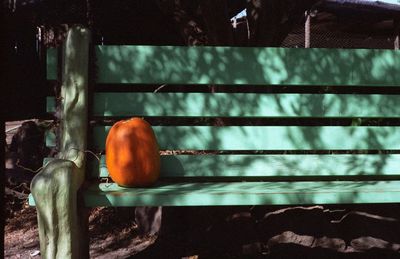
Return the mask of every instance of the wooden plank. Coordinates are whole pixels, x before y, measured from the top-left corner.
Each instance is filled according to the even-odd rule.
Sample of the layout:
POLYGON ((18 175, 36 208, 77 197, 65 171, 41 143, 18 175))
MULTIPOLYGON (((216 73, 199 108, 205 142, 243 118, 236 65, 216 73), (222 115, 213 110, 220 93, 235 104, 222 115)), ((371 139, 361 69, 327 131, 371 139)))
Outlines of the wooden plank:
POLYGON ((28 195, 28 205, 31 206, 36 206, 36 204, 33 197, 31 193, 28 195))
POLYGON ((378 52, 372 51, 368 49, 358 49, 353 51, 354 60, 355 64, 352 70, 352 82, 355 84, 363 84, 363 82, 368 82, 369 85, 385 85, 392 82, 398 86, 400 85, 400 52, 391 50, 379 50, 378 52))
POLYGON ((46 131, 45 132, 45 143, 46 147, 55 147, 56 145, 56 136, 54 131, 48 130, 46 131))
POLYGON ((338 49, 255 48, 233 47, 188 47, 166 46, 96 46, 97 63, 99 70, 97 83, 170 84, 222 84, 283 85, 362 85, 385 86, 400 86, 400 53, 395 51, 338 49), (373 65, 363 65, 366 62, 373 65))
POLYGON ((46 99, 46 112, 49 113, 55 113, 56 111, 56 100, 54 96, 47 96, 46 99))
MULTIPOLYGON (((329 176, 360 176, 373 175, 377 176, 392 175, 398 175, 400 178, 400 154, 337 154, 333 155, 313 154, 306 155, 288 154, 278 154, 276 155, 171 155, 161 156, 161 178, 166 177, 265 177, 306 176, 314 176, 318 177, 329 176)), ((102 156, 97 168, 90 172, 91 176, 96 178, 101 177, 108 177, 109 175, 105 162, 105 156, 102 156)))
POLYGON ((46 59, 46 67, 47 71, 46 72, 46 76, 47 80, 57 80, 57 75, 58 71, 57 66, 58 68, 58 57, 57 48, 49 48, 48 50, 47 48, 46 59))
POLYGON ((400 181, 353 182, 349 181, 339 181, 335 182, 244 182, 192 183, 188 182, 176 183, 164 183, 160 182, 155 186, 147 188, 126 188, 120 187, 115 184, 103 184, 93 183, 84 194, 85 205, 89 207, 102 206, 211 206, 234 205, 266 205, 333 204, 376 203, 396 203, 400 201, 400 181))
POLYGON ((93 112, 95 116, 212 116, 271 117, 385 117, 400 117, 400 95, 384 95, 374 94, 370 95, 322 94, 271 94, 249 93, 134 93, 96 93, 94 97, 94 107, 93 112))
MULTIPOLYGON (((359 127, 351 126, 347 127, 337 126, 319 126, 315 127, 297 126, 229 126, 225 127, 205 126, 154 126, 153 128, 160 147, 161 149, 170 150, 337 150, 351 150, 355 149, 360 150, 396 150, 400 149, 400 132, 397 127, 383 126, 367 126, 359 127)), ((89 135, 93 138, 90 142, 93 149, 103 150, 106 137, 110 126, 98 126, 93 128, 93 133, 89 135)))

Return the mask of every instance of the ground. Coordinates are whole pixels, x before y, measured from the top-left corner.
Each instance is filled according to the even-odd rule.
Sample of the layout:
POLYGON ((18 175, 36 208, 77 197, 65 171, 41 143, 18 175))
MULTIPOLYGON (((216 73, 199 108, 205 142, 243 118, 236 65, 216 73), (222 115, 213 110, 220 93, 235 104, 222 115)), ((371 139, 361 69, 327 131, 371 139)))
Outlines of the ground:
MULTIPOLYGON (((91 258, 125 258, 137 254, 134 258, 372 258, 400 258, 399 220, 385 215, 398 211, 395 205, 384 208, 380 215, 344 210, 328 209, 318 206, 282 208, 272 207, 245 207, 173 209, 165 207, 163 229, 158 239, 157 235, 138 237, 137 226, 133 218, 133 209, 120 209, 98 208, 91 211, 89 229, 91 258), (332 224, 332 217, 340 220, 336 224, 332 224), (208 216, 204 217, 208 210, 208 216)), ((5 258, 40 258, 39 249, 36 214, 35 208, 26 207, 14 212, 13 217, 7 219, 5 241, 5 258)), ((371 212, 382 209, 373 205, 371 212)))
MULTIPOLYGON (((123 258, 135 254, 144 249, 155 241, 156 236, 147 236, 139 237, 135 232, 137 227, 133 220, 125 219, 121 222, 120 217, 126 217, 127 210, 116 211, 112 209, 102 208, 97 208, 91 211, 90 216, 89 232, 91 237, 90 244, 90 252, 91 258, 123 258)), ((5 258, 40 258, 38 232, 37 226, 36 209, 25 205, 24 208, 13 212, 13 216, 6 219, 5 234, 5 249, 4 254, 5 258)))

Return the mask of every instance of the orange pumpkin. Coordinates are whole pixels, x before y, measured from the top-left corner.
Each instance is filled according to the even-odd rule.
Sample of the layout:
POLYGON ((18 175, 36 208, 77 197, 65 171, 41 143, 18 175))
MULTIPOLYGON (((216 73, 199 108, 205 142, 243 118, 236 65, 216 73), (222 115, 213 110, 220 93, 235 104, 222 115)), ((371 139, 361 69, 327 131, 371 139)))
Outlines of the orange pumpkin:
POLYGON ((106 141, 106 163, 110 176, 114 182, 123 187, 143 187, 148 186, 156 182, 160 174, 160 160, 159 149, 155 135, 149 123, 140 118, 132 118, 132 119, 115 123, 109 131, 106 141))

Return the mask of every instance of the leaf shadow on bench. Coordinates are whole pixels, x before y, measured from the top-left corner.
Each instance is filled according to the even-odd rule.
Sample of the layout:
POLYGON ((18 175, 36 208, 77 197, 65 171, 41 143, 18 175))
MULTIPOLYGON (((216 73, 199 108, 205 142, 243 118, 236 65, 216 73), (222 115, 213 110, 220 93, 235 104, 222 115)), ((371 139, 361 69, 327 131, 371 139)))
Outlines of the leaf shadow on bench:
MULTIPOLYGON (((315 54, 294 50, 291 57, 284 57, 280 60, 269 60, 266 53, 255 52, 248 54, 259 63, 241 62, 246 59, 238 54, 227 58, 223 52, 206 51, 200 55, 195 52, 187 54, 191 60, 179 58, 183 54, 170 48, 171 52, 121 52, 118 60, 108 65, 112 68, 116 63, 114 78, 122 82, 143 82, 140 76, 151 79, 154 74, 161 85, 172 80, 173 84, 164 86, 160 92, 173 92, 183 89, 188 92, 230 92, 240 88, 243 95, 253 91, 261 94, 287 91, 289 93, 295 92, 304 80, 317 86, 304 91, 305 85, 300 92, 311 93, 337 92, 342 93, 332 100, 327 97, 318 101, 306 95, 288 104, 282 99, 276 97, 274 106, 280 108, 283 114, 290 108, 293 116, 305 117, 309 114, 314 114, 335 109, 343 113, 351 113, 354 107, 347 95, 359 91, 364 93, 361 88, 351 86, 344 90, 346 84, 351 85, 369 83, 376 89, 397 80, 398 74, 394 73, 393 66, 394 59, 388 63, 368 63, 367 60, 381 60, 372 52, 360 51, 353 55, 348 51, 338 50, 334 56, 323 52, 315 54), (197 83, 206 84, 211 83, 229 82, 225 86, 198 87, 192 86, 178 87, 179 83, 197 83), (291 86, 282 86, 283 90, 272 87, 263 88, 256 86, 261 82, 294 84, 291 86), (242 86, 227 86, 230 82, 255 83, 246 89, 242 86), (206 75, 196 70, 197 66, 208 67, 206 75), (239 73, 233 74, 225 72, 234 65, 239 73), (354 71, 354 64, 361 64, 360 72, 354 71), (135 59, 141 61, 134 65, 130 61, 135 59), (226 60, 235 60, 227 64, 226 60), (131 73, 132 69, 139 73, 131 73)), ((250 144, 256 146, 263 140, 254 136, 243 128, 234 133, 241 137, 224 138, 223 128, 230 126, 245 126, 239 117, 259 111, 258 98, 256 94, 243 102, 243 98, 231 98, 220 105, 212 106, 212 97, 203 99, 202 110, 212 107, 217 114, 228 114, 234 109, 236 118, 221 118, 222 123, 209 130, 205 130, 200 127, 175 127, 171 130, 160 131, 166 134, 156 135, 160 143, 183 143, 192 151, 202 152, 206 150, 211 152, 206 156, 214 156, 214 159, 203 159, 187 158, 183 163, 176 154, 166 158, 177 177, 189 173, 211 177, 218 175, 222 172, 227 175, 226 167, 235 167, 235 177, 247 177, 247 172, 253 172, 253 168, 265 168, 267 163, 280 163, 281 169, 273 171, 277 177, 292 177, 293 171, 287 169, 304 167, 301 162, 283 157, 287 149, 273 157, 266 158, 264 153, 251 157, 243 157, 234 161, 229 164, 228 154, 218 155, 214 152, 227 145, 247 139, 253 139, 250 144), (261 162, 262 166, 255 166, 261 162)), ((332 151, 329 145, 343 144, 346 148, 339 151, 364 150, 372 149, 378 153, 387 150, 398 149, 395 142, 397 138, 396 127, 388 127, 375 130, 363 126, 345 129, 336 137, 323 133, 323 128, 319 124, 315 127, 300 127, 279 132, 280 136, 284 136, 290 147, 302 151, 315 150, 332 151)), ((342 166, 341 170, 349 175, 358 176, 362 179, 366 175, 380 176, 389 167, 388 172, 394 168, 390 157, 382 155, 369 158, 365 155, 351 156, 342 160, 343 165, 326 166, 323 175, 334 174, 338 166, 342 166)), ((151 98, 131 99, 139 113, 144 112, 147 106, 166 106, 160 112, 159 116, 186 113, 189 95, 182 95, 180 99, 172 104, 151 98)), ((398 114, 397 98, 380 98, 367 95, 362 97, 366 103, 364 107, 379 107, 383 113, 398 114)), ((193 126, 204 126, 215 125, 213 118, 192 119, 193 126)), ((271 118, 249 118, 246 123, 260 125, 269 125, 271 118)), ((313 204, 314 200, 312 196, 305 198, 295 198, 290 203, 298 203, 313 204)), ((322 164, 308 167, 309 176, 319 175, 322 164)), ((342 126, 342 119, 330 118, 328 126, 342 126)), ((357 199, 358 192, 344 194, 343 200, 357 199)), ((144 85, 131 88, 137 90, 141 86, 147 93, 158 87, 144 85)), ((179 124, 179 118, 171 117, 167 125, 179 124)), ((377 118, 378 122, 372 125, 385 125, 385 119, 377 118)), ((273 203, 268 197, 264 197, 265 204, 273 203)), ((167 149, 180 149, 167 144, 167 149)), ((123 109, 124 103, 120 102, 118 109, 123 109)), ((329 121, 316 118, 324 124, 329 121)), ((296 118, 287 124, 293 123, 297 125, 296 118)), ((260 133, 261 137, 267 138, 270 136, 260 133)), ((149 116, 148 120, 158 120, 149 116)))

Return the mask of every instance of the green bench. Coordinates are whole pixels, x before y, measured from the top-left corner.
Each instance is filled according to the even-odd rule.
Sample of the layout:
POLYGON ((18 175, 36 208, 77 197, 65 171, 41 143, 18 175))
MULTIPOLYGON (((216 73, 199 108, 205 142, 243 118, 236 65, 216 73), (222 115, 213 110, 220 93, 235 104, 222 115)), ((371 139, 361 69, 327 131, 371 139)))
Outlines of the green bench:
MULTIPOLYGON (((85 207, 108 206, 201 206, 331 204, 378 203, 399 203, 400 197, 400 52, 391 50, 307 49, 222 47, 122 46, 95 46, 91 59, 96 67, 95 85, 88 87, 88 110, 84 118, 88 126, 87 149, 96 152, 103 152, 100 162, 88 155, 85 178, 77 186, 85 207), (161 177, 155 185, 147 188, 124 188, 103 180, 109 176, 104 161, 104 144, 108 130, 114 122, 131 117, 142 117, 152 124, 161 150, 161 177)), ((68 81, 69 65, 78 60, 78 67, 87 65, 80 54, 68 61, 68 44, 66 44, 63 63, 64 83, 68 81)), ((57 64, 56 51, 48 51, 48 60, 57 64)), ((48 77, 55 80, 57 71, 49 67, 48 77)), ((48 98, 49 110, 54 111, 54 98, 48 98)), ((73 120, 63 122, 73 126, 73 120)), ((85 48, 77 43, 76 48, 85 48)), ((30 203, 35 203, 31 196, 30 203)), ((61 147, 67 149, 67 144, 61 147)))

